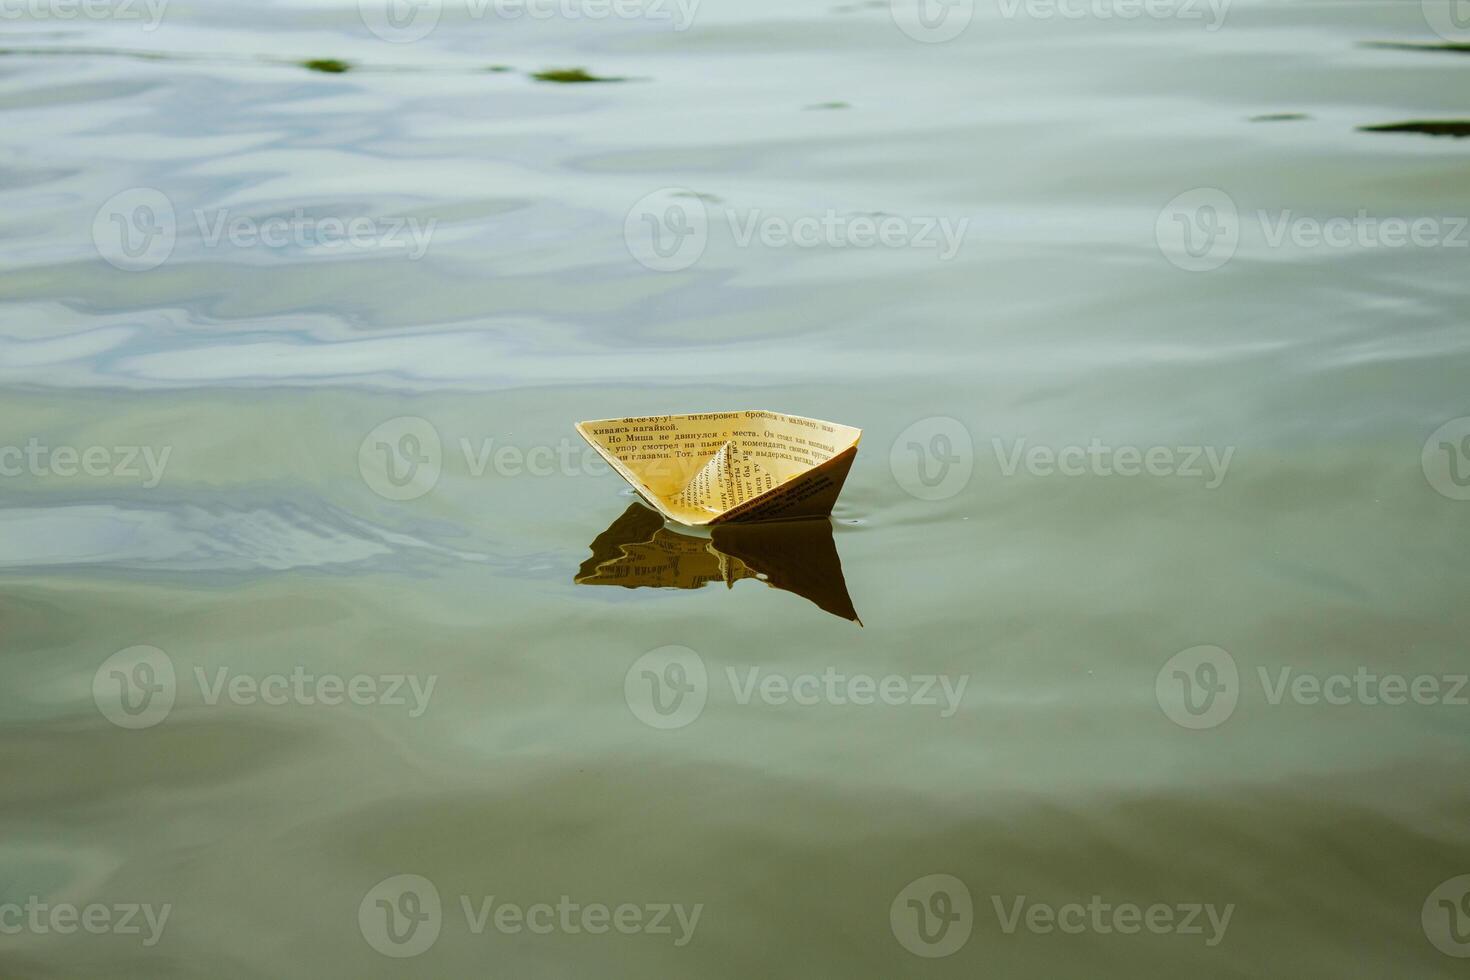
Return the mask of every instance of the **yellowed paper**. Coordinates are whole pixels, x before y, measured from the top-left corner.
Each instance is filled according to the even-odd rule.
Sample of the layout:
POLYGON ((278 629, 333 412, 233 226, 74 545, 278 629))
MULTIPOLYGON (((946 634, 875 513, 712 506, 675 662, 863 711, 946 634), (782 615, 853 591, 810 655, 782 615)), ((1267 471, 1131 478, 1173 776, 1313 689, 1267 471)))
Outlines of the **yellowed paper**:
POLYGON ((653 507, 669 520, 693 526, 825 516, 830 514, 855 457, 862 431, 845 425, 763 411, 627 418, 582 422, 576 425, 579 434, 653 507))

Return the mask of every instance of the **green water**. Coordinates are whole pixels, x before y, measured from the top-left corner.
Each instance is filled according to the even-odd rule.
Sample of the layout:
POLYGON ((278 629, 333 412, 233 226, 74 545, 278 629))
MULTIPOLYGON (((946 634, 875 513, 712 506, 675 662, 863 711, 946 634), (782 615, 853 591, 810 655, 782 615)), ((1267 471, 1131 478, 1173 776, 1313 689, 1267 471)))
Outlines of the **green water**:
POLYGON ((1057 15, 993 0, 921 22, 910 5, 717 0, 626 17, 512 16, 496 7, 249 3, 170 4, 158 24, 60 14, 64 3, 6 7, 0 76, 0 742, 0 975, 19 977, 1454 977, 1470 952, 1467 636, 1470 632, 1470 339, 1465 332, 1469 143, 1444 134, 1469 117, 1470 56, 1366 42, 1443 43, 1448 4, 1243 2, 1162 16, 1057 15), (787 412, 862 427, 864 440, 830 528, 749 542, 658 528, 572 430, 583 419, 747 409, 787 412), (684 589, 577 583, 618 555, 606 574, 673 560, 684 589))

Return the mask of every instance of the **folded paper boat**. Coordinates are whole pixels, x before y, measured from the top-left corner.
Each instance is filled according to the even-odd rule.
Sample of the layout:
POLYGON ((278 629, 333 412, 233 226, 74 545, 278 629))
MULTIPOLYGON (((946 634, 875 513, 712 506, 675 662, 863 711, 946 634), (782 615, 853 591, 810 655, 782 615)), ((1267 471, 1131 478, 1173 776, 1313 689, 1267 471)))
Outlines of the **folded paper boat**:
POLYGON ((854 460, 862 431, 846 425, 764 411, 735 412, 612 419, 577 423, 578 433, 654 508, 669 520, 691 526, 818 517, 830 514, 854 460))

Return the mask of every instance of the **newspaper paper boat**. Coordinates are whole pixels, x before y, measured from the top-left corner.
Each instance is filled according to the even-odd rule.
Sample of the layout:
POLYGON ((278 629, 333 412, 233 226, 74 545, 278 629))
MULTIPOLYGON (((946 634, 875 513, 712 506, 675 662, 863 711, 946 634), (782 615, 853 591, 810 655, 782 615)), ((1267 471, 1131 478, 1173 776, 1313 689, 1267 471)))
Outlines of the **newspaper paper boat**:
POLYGON ((577 432, 655 509, 670 521, 692 526, 829 516, 854 460, 861 434, 859 429, 830 422, 763 411, 734 412, 613 419, 577 423, 577 432))

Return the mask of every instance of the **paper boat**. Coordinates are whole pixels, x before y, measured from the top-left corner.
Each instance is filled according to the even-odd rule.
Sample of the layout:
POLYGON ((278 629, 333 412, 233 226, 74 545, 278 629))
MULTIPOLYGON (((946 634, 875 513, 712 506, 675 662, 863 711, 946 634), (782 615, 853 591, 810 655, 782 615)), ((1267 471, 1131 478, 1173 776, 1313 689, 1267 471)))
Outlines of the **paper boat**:
POLYGON ((576 427, 579 433, 652 507, 669 520, 692 526, 827 516, 831 512, 856 455, 861 430, 835 423, 763 411, 737 412, 629 418, 581 422, 576 427))

